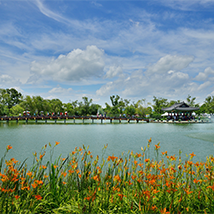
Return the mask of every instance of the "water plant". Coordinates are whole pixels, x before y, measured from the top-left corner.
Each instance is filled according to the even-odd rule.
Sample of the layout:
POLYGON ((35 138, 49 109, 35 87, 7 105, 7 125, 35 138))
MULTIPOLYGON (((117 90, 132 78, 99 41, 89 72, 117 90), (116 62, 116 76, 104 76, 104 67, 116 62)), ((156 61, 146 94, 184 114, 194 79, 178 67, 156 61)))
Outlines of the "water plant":
MULTIPOLYGON (((7 146, 5 153, 1 159, 0 164, 0 213, 214 213, 214 203, 213 199, 214 191, 214 184, 213 180, 214 176, 214 156, 208 156, 206 162, 193 161, 195 154, 193 153, 189 154, 186 161, 181 160, 181 156, 169 155, 167 151, 160 153, 160 144, 154 145, 155 156, 152 158, 149 150, 151 145, 151 139, 149 139, 147 147, 139 149, 139 153, 128 152, 127 154, 123 153, 119 156, 108 156, 105 160, 103 157, 93 156, 88 147, 83 146, 75 149, 66 157, 59 156, 56 160, 52 161, 53 151, 60 142, 56 142, 53 146, 50 144, 43 147, 40 153, 34 153, 34 161, 33 165, 29 167, 25 162, 21 163, 13 158, 6 160, 6 155, 12 148, 11 144, 7 146), (50 156, 48 161, 44 164, 44 157, 50 149, 50 156)), ((103 151, 107 150, 107 145, 104 145, 103 151)))

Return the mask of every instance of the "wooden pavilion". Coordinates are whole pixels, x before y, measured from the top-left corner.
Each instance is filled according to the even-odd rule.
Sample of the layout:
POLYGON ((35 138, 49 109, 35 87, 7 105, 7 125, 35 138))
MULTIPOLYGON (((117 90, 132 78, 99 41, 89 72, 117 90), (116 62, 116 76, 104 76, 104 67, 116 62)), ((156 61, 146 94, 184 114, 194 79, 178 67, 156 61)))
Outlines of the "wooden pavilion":
POLYGON ((180 103, 176 103, 169 107, 163 108, 162 107, 162 111, 168 112, 168 119, 179 120, 179 119, 184 120, 194 119, 193 118, 192 113, 195 111, 199 110, 201 108, 197 107, 192 107, 185 103, 186 102, 182 102, 180 103))

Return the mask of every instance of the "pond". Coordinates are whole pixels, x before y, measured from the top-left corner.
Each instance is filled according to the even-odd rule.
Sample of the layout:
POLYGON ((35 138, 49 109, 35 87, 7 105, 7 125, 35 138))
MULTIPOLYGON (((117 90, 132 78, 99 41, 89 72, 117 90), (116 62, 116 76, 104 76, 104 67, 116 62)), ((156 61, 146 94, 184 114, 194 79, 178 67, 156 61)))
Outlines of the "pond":
POLYGON ((160 143, 160 151, 168 151, 168 155, 174 155, 178 156, 180 149, 182 152, 182 158, 185 159, 186 155, 194 152, 196 155, 195 160, 206 161, 206 156, 213 155, 214 151, 214 123, 180 124, 147 123, 113 124, 63 124, 65 123, 49 124, 41 123, 39 124, 19 122, 20 123, 12 122, 0 122, 0 155, 3 156, 6 146, 10 145, 14 148, 8 152, 7 159, 13 157, 22 162, 27 156, 31 162, 33 157, 32 153, 36 152, 39 153, 42 147, 50 142, 53 146, 56 141, 61 143, 55 149, 54 158, 58 157, 60 154, 65 158, 75 147, 79 147, 83 145, 88 146, 93 155, 101 155, 104 145, 108 144, 105 156, 111 155, 113 154, 119 156, 123 152, 127 153, 132 150, 135 153, 141 151, 141 147, 145 147, 149 139, 152 138, 151 148, 150 152, 151 158, 154 154, 153 149, 155 144, 160 143))

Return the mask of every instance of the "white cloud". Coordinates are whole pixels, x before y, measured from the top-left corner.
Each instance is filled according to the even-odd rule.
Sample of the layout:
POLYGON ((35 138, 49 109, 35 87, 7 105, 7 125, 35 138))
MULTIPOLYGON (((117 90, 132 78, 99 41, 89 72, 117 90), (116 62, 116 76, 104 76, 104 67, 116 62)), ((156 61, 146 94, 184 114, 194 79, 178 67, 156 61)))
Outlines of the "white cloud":
POLYGON ((116 86, 115 82, 108 82, 107 84, 102 86, 99 90, 96 91, 96 94, 99 96, 105 96, 110 94, 112 90, 113 90, 117 87, 116 86))
POLYGON ((195 80, 199 81, 203 81, 211 79, 212 80, 214 76, 214 70, 210 67, 207 68, 203 71, 205 72, 199 72, 199 73, 195 78, 195 80))
POLYGON ((0 73, 0 88, 12 88, 10 87, 15 88, 19 88, 20 82, 20 81, 11 76, 6 74, 2 74, 2 76, 0 73))
POLYGON ((169 72, 171 70, 177 71, 181 70, 185 68, 192 62, 193 62, 194 58, 191 56, 187 56, 167 55, 163 57, 158 61, 158 62, 151 66, 149 66, 146 72, 147 74, 151 75, 155 73, 162 74, 169 72))
POLYGON ((36 75, 42 76, 46 76, 48 78, 58 81, 78 81, 91 78, 92 77, 98 77, 102 76, 104 72, 103 70, 105 66, 103 56, 104 52, 95 46, 87 46, 86 50, 76 49, 72 51, 66 55, 60 55, 57 59, 53 59, 48 62, 38 62, 34 61, 31 65, 31 72, 36 75))
POLYGON ((67 94, 72 92, 74 90, 71 88, 66 89, 61 87, 55 87, 57 88, 52 88, 49 92, 49 93, 54 94, 67 94))
MULTIPOLYGON (((110 82, 105 85, 103 85, 100 89, 96 91, 96 94, 100 96, 106 96, 116 92, 116 91, 124 97, 135 98, 139 99, 140 98, 144 98, 154 96, 169 97, 184 94, 194 86, 190 84, 191 80, 188 74, 180 71, 182 69, 186 67, 193 59, 192 57, 179 56, 171 56, 167 55, 157 62, 154 66, 150 66, 147 71, 139 70, 134 71, 129 75, 125 77, 120 75, 117 80, 110 82), (149 70, 151 75, 148 75, 149 70), (151 74, 151 70, 153 73, 151 74)), ((195 89, 198 87, 194 87, 195 89)), ((203 86, 200 87, 203 88, 203 86)))
POLYGON ((211 85, 211 83, 212 82, 208 81, 203 83, 198 87, 198 90, 202 90, 205 89, 211 85))
POLYGON ((121 74, 123 73, 121 72, 123 72, 121 67, 119 66, 110 66, 109 70, 107 71, 105 77, 108 78, 112 78, 121 74))

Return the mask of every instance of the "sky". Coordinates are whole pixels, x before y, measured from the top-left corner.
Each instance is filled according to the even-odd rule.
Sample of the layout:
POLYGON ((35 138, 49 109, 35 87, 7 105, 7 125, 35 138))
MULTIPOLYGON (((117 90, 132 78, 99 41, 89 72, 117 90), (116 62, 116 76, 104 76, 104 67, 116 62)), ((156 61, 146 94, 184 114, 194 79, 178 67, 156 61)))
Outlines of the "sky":
POLYGON ((153 97, 185 101, 188 95, 196 98, 196 102, 202 104, 207 96, 214 96, 214 0, 125 0, 113 0, 109 1, 103 0, 96 1, 52 0, 0 0, 0 88, 15 88, 25 96, 41 96, 45 99, 52 99, 57 98, 66 103, 77 100, 81 101, 84 96, 93 99, 93 103, 98 103, 104 107, 106 102, 110 104, 110 96, 117 95, 124 99, 129 99, 135 102, 140 99, 144 99, 148 102, 152 102, 153 97))

